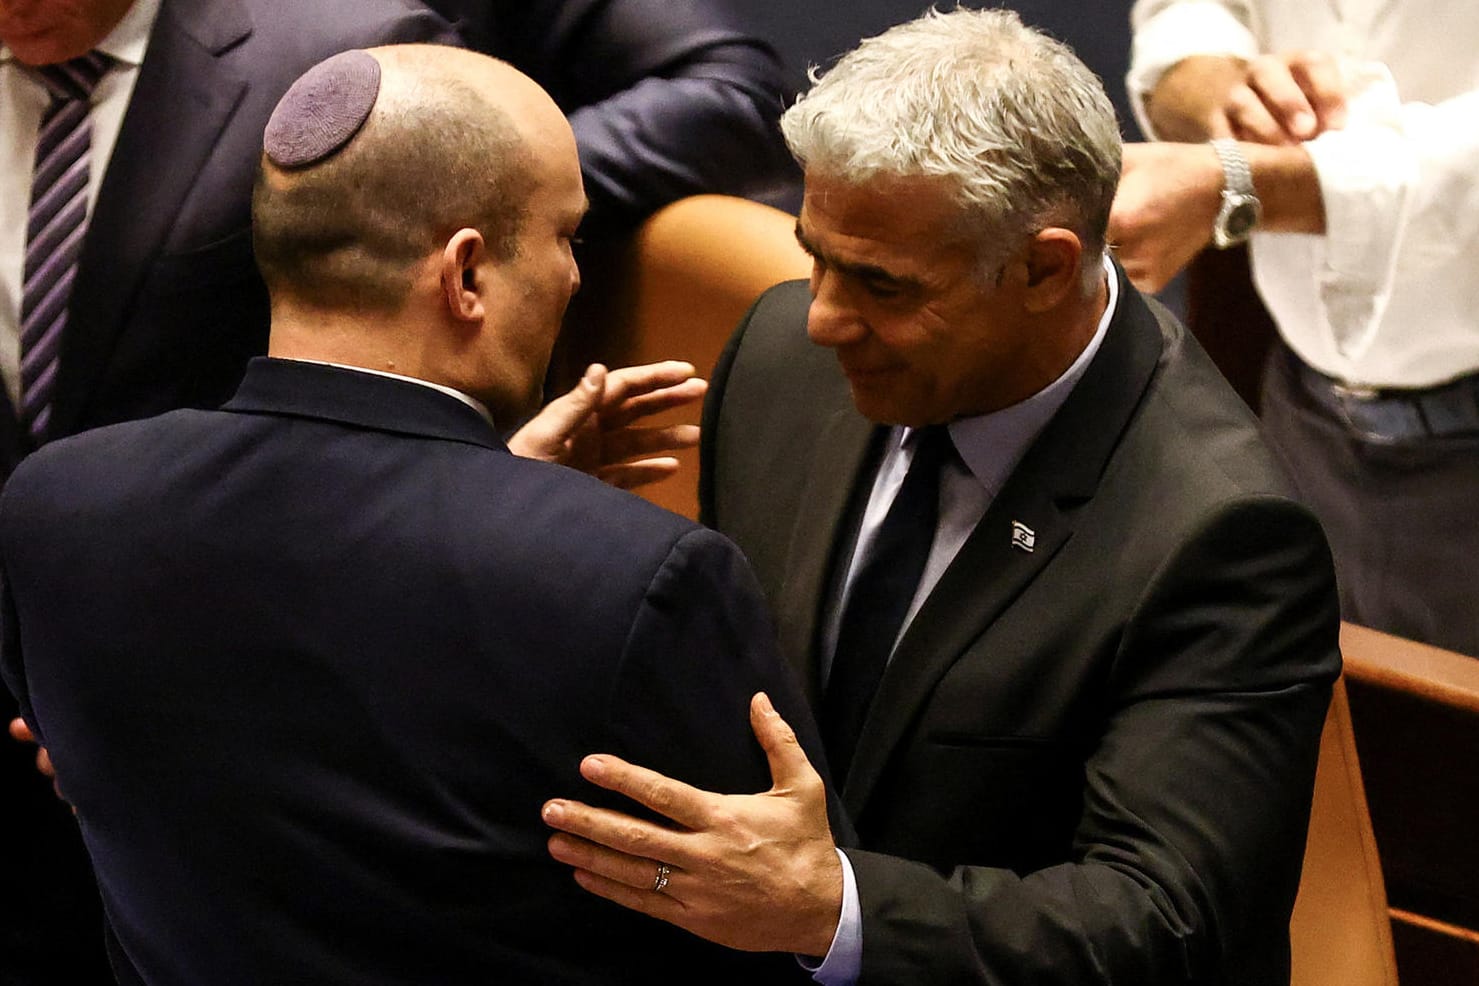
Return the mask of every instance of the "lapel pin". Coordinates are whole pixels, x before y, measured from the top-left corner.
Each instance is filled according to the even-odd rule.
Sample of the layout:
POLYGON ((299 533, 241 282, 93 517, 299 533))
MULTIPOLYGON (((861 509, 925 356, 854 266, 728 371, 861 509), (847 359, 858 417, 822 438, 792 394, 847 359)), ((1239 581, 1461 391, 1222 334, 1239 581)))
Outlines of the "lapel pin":
POLYGON ((1035 548, 1036 535, 1032 529, 1019 521, 1012 521, 1012 546, 1031 554, 1035 548))

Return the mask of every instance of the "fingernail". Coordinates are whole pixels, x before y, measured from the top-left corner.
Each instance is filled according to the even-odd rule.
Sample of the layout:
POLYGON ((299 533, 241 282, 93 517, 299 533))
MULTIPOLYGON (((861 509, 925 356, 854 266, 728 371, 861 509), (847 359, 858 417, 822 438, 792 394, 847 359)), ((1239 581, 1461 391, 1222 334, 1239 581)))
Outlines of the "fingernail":
POLYGON ((1302 112, 1295 115, 1293 122, 1296 132, 1301 135, 1309 135, 1314 131, 1316 124, 1315 118, 1311 114, 1302 112))
POLYGON ((546 804, 543 809, 542 814, 543 819, 548 823, 555 824, 561 822, 564 817, 564 806, 563 802, 557 801, 551 801, 546 804))
POLYGON ((607 763, 604 758, 597 755, 592 755, 585 758, 582 764, 582 773, 589 778, 593 779, 602 775, 605 771, 607 767, 607 763))
POLYGON ((761 692, 756 695, 763 715, 774 717, 778 715, 771 701, 766 693, 761 692))

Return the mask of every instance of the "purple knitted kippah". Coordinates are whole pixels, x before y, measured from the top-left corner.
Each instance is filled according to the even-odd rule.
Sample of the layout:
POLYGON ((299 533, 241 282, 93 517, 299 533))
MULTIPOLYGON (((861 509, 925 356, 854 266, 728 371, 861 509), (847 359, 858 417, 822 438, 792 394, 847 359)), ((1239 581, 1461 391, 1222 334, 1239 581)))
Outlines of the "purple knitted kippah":
POLYGON ((350 50, 326 59, 299 77, 278 103, 267 125, 264 136, 264 150, 271 161, 281 168, 296 168, 322 160, 342 148, 364 124, 377 98, 381 79, 381 66, 373 56, 363 50, 350 50))

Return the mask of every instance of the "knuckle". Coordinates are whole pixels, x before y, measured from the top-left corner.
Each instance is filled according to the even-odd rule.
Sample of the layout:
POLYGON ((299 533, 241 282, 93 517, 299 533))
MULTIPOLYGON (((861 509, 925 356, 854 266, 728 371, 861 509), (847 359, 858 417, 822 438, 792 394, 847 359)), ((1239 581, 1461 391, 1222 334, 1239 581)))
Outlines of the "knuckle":
POLYGON ((739 820, 734 810, 721 802, 720 804, 716 805, 707 812, 705 820, 709 828, 722 831, 730 831, 737 827, 739 820))
POLYGON ((648 779, 641 785, 642 801, 660 811, 664 811, 669 808, 671 800, 666 789, 661 780, 657 779, 648 779))
POLYGON ((646 856, 651 849, 653 842, 652 836, 645 828, 633 827, 627 830, 623 843, 627 851, 637 856, 646 856))
POLYGON ((798 783, 798 789, 805 796, 811 798, 822 798, 826 792, 820 776, 814 771, 810 771, 798 783))

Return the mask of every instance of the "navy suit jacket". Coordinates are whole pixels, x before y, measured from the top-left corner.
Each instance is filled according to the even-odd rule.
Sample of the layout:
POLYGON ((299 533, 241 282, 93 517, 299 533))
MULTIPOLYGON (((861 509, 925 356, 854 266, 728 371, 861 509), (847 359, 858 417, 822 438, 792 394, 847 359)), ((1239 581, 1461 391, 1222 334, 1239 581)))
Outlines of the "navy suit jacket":
POLYGON ((566 468, 513 457, 487 422, 463 403, 417 384, 313 364, 255 359, 237 396, 220 411, 183 411, 94 431, 44 447, 20 465, 0 499, 0 563, 4 584, 4 676, 54 760, 94 862, 125 983, 261 983, 782 981, 802 975, 792 957, 735 954, 585 893, 547 854, 540 805, 554 795, 611 802, 576 773, 583 754, 607 750, 709 789, 740 793, 769 787, 768 768, 747 722, 749 696, 766 689, 815 755, 818 747, 798 684, 779 658, 759 591, 741 555, 725 538, 566 468))
MULTIPOLYGON (((1065 403, 1027 452, 904 633, 876 693, 842 794, 863 848, 850 851, 862 903, 863 983, 986 983, 1288 986, 1288 922, 1299 877, 1318 745, 1331 682, 1339 671, 1337 607, 1329 552, 1315 518, 1293 501, 1247 410, 1182 326, 1140 297, 1119 272, 1119 303, 1099 352, 1065 403)), ((702 506, 706 518, 743 548, 775 609, 783 649, 812 691, 818 691, 819 635, 839 554, 851 543, 859 503, 872 483, 868 454, 878 429, 856 412, 835 356, 806 340, 807 287, 801 281, 773 288, 747 315, 713 377, 705 413, 702 506)))

